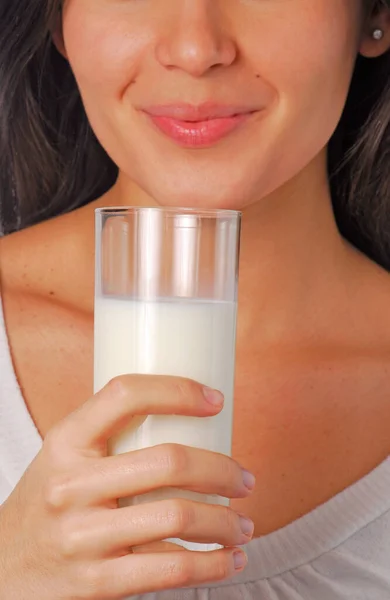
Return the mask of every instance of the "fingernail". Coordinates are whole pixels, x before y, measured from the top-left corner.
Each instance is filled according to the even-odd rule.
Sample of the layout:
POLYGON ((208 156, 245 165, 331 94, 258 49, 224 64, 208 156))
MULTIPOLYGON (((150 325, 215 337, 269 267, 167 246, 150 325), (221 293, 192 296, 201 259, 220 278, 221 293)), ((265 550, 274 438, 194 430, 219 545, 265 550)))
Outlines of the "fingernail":
POLYGON ((246 566, 247 562, 247 558, 246 554, 242 551, 234 551, 233 556, 234 566, 235 570, 241 570, 246 566))
POLYGON ((255 528, 253 521, 249 519, 243 515, 239 515, 240 526, 242 532, 245 536, 252 537, 254 532, 254 526, 255 528))
POLYGON ((251 491, 254 489, 256 483, 256 479, 254 475, 248 471, 244 469, 242 470, 243 474, 243 482, 246 488, 251 491))
POLYGON ((219 391, 206 386, 203 389, 203 393, 205 398, 208 402, 214 406, 221 407, 224 403, 224 398, 223 394, 219 391))

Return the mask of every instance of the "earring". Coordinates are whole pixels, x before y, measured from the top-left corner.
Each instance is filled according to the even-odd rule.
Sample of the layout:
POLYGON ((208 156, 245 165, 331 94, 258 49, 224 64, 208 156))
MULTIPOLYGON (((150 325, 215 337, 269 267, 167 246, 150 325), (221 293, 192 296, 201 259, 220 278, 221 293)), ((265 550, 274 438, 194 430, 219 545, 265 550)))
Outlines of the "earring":
POLYGON ((383 38, 384 34, 384 31, 381 29, 377 28, 372 32, 372 36, 374 40, 379 41, 383 38))

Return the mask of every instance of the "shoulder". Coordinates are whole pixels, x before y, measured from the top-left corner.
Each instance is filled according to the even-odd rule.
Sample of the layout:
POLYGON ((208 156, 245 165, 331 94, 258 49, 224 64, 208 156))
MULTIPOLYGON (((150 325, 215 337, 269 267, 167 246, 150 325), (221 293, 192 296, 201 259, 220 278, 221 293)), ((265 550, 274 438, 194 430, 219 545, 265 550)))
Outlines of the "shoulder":
POLYGON ((35 226, 0 239, 0 290, 6 326, 15 368, 23 389, 34 387, 43 362, 48 377, 51 372, 58 375, 58 365, 63 365, 66 376, 70 375, 68 367, 74 364, 72 357, 80 355, 80 349, 90 349, 93 326, 93 248, 88 248, 88 237, 76 211, 75 212, 35 226))
POLYGON ((0 239, 0 264, 3 288, 13 288, 19 290, 31 291, 38 290, 48 272, 48 268, 58 252, 61 239, 58 235, 59 220, 53 220, 36 225, 12 234, 0 239))
POLYGON ((0 270, 2 295, 12 292, 17 297, 37 297, 49 299, 57 298, 61 303, 67 303, 79 308, 83 297, 91 297, 93 281, 94 246, 93 239, 93 217, 80 210, 58 217, 4 237, 0 239, 0 270))
POLYGON ((78 252, 68 226, 60 218, 56 221, 43 224, 2 239, 0 245, 1 299, 3 306, 7 334, 14 369, 26 403, 40 431, 46 432, 51 425, 78 405, 79 398, 85 399, 91 394, 92 364, 93 314, 86 306, 93 301, 93 270, 90 279, 86 277, 83 256, 78 252), (85 374, 84 378, 80 376, 78 369, 85 374))

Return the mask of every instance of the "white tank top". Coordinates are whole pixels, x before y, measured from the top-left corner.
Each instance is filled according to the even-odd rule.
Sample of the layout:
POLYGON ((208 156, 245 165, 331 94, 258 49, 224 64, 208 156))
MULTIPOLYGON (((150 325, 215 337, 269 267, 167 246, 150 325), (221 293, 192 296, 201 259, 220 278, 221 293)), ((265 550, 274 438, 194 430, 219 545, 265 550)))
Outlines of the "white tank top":
MULTIPOLYGON (((136 600, 390 600, 390 457, 368 475, 312 512, 280 530, 250 542, 246 547, 249 563, 245 571, 229 581, 184 590, 176 590, 131 597, 136 600)), ((11 359, 0 299, 0 504, 8 497, 30 463, 41 448, 42 441, 26 407, 15 374, 11 359)))

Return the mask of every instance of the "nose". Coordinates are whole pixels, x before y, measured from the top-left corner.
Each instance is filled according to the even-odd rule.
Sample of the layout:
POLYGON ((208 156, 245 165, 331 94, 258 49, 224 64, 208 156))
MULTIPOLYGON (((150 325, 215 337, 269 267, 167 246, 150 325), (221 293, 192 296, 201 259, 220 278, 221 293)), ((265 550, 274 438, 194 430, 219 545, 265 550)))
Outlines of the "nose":
POLYGON ((179 0, 169 19, 165 35, 159 41, 156 48, 156 56, 160 64, 167 68, 181 70, 195 77, 201 77, 211 70, 220 67, 229 66, 236 60, 237 50, 234 40, 223 25, 222 15, 218 6, 220 2, 213 0, 179 0))

